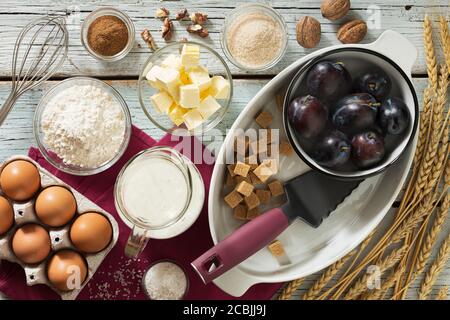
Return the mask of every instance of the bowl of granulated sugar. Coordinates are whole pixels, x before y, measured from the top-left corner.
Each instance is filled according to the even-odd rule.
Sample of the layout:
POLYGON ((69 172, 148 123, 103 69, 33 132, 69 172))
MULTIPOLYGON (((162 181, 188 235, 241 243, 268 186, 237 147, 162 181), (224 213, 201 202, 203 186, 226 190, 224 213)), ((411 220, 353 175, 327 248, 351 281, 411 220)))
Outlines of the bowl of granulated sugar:
POLYGON ((182 300, 187 294, 189 285, 188 278, 184 270, 176 263, 170 260, 161 260, 152 264, 148 270, 145 273, 142 279, 142 288, 150 300, 182 300))
POLYGON ((236 66, 242 70, 251 71, 261 71, 269 69, 278 63, 283 57, 287 47, 288 35, 286 24, 282 16, 275 10, 267 5, 255 3, 241 5, 237 7, 226 16, 221 41, 223 50, 228 59, 236 66))

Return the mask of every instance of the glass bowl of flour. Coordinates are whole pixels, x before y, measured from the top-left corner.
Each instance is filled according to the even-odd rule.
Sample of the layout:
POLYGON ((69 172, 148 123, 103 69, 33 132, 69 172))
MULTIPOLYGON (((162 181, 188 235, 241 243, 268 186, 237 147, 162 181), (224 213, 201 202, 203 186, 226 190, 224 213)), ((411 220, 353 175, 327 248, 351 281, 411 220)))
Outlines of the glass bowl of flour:
POLYGON ((39 149, 46 160, 59 170, 73 175, 84 176, 96 174, 106 170, 116 163, 121 157, 127 148, 131 134, 131 116, 127 104, 119 93, 109 85, 102 81, 86 77, 75 77, 62 81, 50 89, 39 102, 34 117, 34 133, 39 149))

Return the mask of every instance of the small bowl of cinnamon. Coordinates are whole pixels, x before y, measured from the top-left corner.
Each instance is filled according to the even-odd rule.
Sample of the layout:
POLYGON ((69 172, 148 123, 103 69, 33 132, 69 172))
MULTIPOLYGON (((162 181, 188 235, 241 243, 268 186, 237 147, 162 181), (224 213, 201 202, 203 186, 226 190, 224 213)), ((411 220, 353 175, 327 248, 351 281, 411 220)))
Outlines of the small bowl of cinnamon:
POLYGON ((81 40, 83 45, 90 55, 101 61, 110 62, 117 61, 123 58, 130 52, 133 47, 135 39, 135 30, 133 22, 127 14, 115 8, 109 7, 102 7, 95 10, 84 19, 81 30, 81 40))

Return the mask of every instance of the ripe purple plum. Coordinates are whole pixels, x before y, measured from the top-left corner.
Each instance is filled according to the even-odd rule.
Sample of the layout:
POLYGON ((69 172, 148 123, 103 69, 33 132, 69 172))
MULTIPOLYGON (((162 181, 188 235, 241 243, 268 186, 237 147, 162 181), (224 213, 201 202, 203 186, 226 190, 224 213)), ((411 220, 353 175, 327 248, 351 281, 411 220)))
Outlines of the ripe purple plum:
POLYGON ((328 117, 328 109, 315 97, 310 95, 295 98, 290 104, 288 108, 288 118, 290 123, 301 137, 309 139, 318 136, 326 126, 328 117))
POLYGON ((353 160, 354 164, 363 169, 371 167, 379 163, 383 158, 385 154, 385 149, 384 140, 382 136, 373 131, 370 131, 357 134, 352 138, 351 144, 352 148, 351 159, 353 160))

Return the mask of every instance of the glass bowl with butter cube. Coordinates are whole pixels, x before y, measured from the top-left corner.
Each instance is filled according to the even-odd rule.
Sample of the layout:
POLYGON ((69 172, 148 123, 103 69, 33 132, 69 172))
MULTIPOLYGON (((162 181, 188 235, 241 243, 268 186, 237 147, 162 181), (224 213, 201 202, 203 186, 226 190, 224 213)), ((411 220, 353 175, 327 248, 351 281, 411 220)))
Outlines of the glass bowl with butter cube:
POLYGON ((174 135, 188 136, 193 135, 200 135, 214 128, 224 117, 228 109, 232 97, 233 89, 231 72, 223 58, 211 48, 203 44, 189 41, 172 43, 154 52, 145 63, 139 78, 139 99, 142 107, 149 120, 159 128, 174 135))

